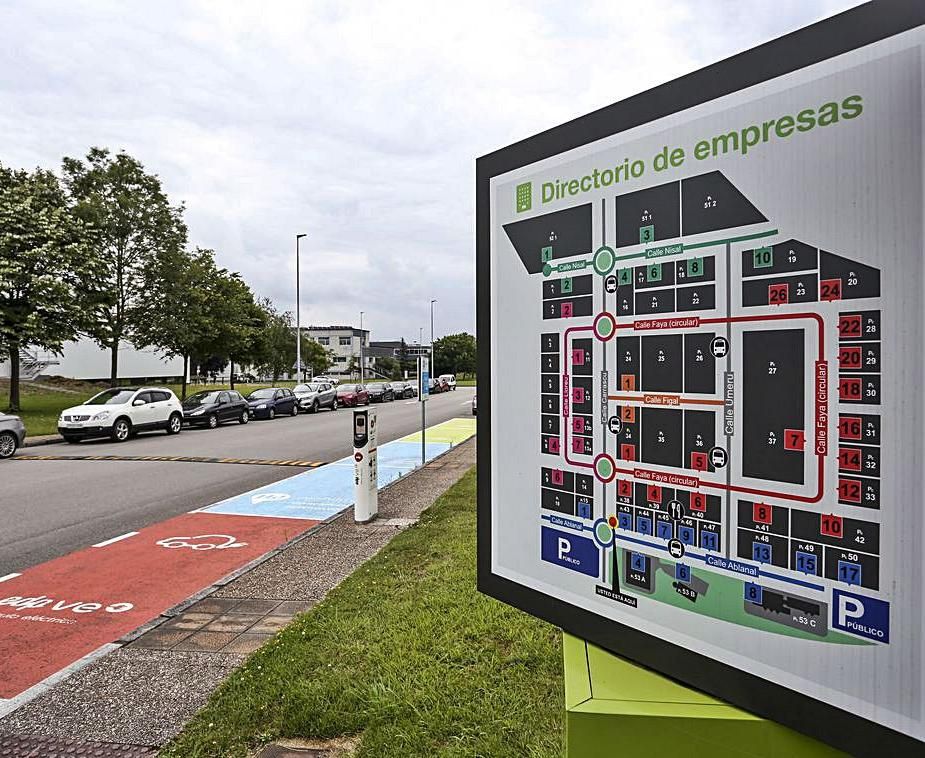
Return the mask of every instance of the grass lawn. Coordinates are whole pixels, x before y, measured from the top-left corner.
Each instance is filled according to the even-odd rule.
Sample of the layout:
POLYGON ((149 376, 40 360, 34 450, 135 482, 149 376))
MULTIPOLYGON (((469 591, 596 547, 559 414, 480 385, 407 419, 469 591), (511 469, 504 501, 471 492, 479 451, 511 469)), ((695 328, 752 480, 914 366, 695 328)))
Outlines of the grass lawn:
MULTIPOLYGON (((106 388, 105 384, 95 384, 80 382, 67 382, 67 388, 75 390, 79 393, 55 391, 37 387, 24 381, 21 385, 21 410, 16 413, 22 418, 26 426, 27 436, 33 436, 56 433, 58 415, 66 408, 78 405, 93 395, 106 388)), ((0 409, 4 410, 8 407, 9 395, 9 381, 0 383, 0 409)), ((229 385, 194 385, 190 384, 187 391, 188 395, 206 389, 227 389, 229 385)), ((245 395, 268 384, 239 384, 235 387, 245 395)), ((181 385, 164 385, 181 397, 181 385)), ((294 382, 281 382, 277 386, 294 386, 294 382)))
POLYGON ((278 737, 321 739, 357 734, 359 746, 352 755, 385 758, 449 756, 560 757, 563 732, 563 694, 560 632, 556 628, 479 594, 475 589, 475 470, 471 471, 424 514, 420 523, 400 534, 381 552, 256 653, 212 697, 207 706, 162 753, 171 758, 197 758, 203 756, 245 756, 258 745, 278 737))

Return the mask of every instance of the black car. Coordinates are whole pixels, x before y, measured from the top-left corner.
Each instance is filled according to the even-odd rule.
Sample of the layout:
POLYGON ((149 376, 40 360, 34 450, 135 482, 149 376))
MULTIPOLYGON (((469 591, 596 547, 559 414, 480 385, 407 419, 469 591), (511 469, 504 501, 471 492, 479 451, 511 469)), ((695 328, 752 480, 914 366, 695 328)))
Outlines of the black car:
POLYGON ((287 414, 293 416, 298 415, 299 411, 298 401, 292 390, 285 388, 266 388, 253 391, 247 397, 250 416, 256 418, 272 419, 279 415, 287 414))
POLYGON ((214 428, 225 422, 236 421, 241 424, 247 424, 250 418, 248 403, 237 391, 231 390, 223 391, 202 391, 190 396, 182 403, 184 423, 191 425, 199 425, 214 428))
POLYGON ((375 402, 390 402, 395 400, 395 393, 391 384, 386 382, 379 382, 366 385, 370 401, 375 402))
POLYGON ((396 398, 414 398, 417 394, 417 389, 414 382, 400 381, 398 382, 392 382, 392 387, 396 398))

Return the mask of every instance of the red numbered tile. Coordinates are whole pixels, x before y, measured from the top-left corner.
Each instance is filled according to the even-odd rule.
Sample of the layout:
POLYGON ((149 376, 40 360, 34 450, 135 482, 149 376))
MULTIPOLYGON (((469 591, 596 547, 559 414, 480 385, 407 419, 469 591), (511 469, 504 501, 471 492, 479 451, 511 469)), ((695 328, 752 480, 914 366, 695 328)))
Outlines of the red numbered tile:
POLYGON ((839 499, 851 503, 861 503, 861 482, 857 480, 844 478, 839 478, 838 489, 839 495, 839 499))
POLYGON ((705 493, 691 493, 690 498, 690 510, 697 512, 705 512, 707 505, 707 498, 705 493))
POLYGON ((819 292, 820 296, 820 301, 829 301, 840 300, 842 296, 842 281, 840 278, 834 279, 821 280, 819 292))
POLYGON ((553 469, 551 479, 553 484, 559 486, 564 485, 564 472, 559 469, 553 469))
POLYGON ((634 391, 636 386, 635 382, 635 378, 636 378, 634 374, 622 374, 621 377, 621 389, 625 391, 634 391))
POLYGON ((771 524, 773 520, 773 511, 772 506, 762 503, 753 503, 753 520, 755 523, 766 524, 771 524))
POLYGON ((784 429, 784 449, 792 451, 803 451, 805 446, 805 435, 803 430, 784 429))
POLYGON ((839 380, 839 399, 845 401, 857 401, 861 399, 862 395, 862 380, 857 377, 847 377, 839 380))
POLYGON ((647 494, 647 502, 660 503, 662 499, 662 488, 658 485, 650 485, 647 485, 646 495, 647 494))
POLYGON ((785 283, 780 284, 773 284, 768 286, 768 301, 770 305, 785 304, 789 302, 789 285, 785 283))
POLYGON ((574 387, 572 390, 572 399, 573 403, 583 403, 585 400, 585 396, 584 389, 580 387, 574 387))
POLYGON ((621 421, 624 423, 635 423, 635 406, 622 406, 620 412, 621 421))
POLYGON ((583 366, 585 361, 585 351, 581 349, 572 349, 572 364, 575 366, 583 366))
POLYGON ((573 305, 571 301, 566 301, 561 304, 560 314, 562 318, 571 318, 573 315, 573 305))
POLYGON ((831 514, 823 514, 820 518, 820 533, 825 536, 829 536, 839 538, 843 537, 843 528, 842 517, 831 514))
POLYGON ((572 427, 573 425, 573 431, 578 434, 583 434, 585 429, 585 420, 582 416, 577 416, 573 418, 572 427))
POLYGON ((634 461, 636 456, 635 445, 631 444, 621 444, 620 449, 620 455, 621 459, 629 461, 634 461))
POLYGON ((548 446, 549 452, 557 454, 560 452, 560 442, 558 437, 554 437, 549 439, 548 446))
POLYGON ((862 436, 862 421, 860 417, 855 417, 845 416, 840 419, 839 424, 839 434, 841 439, 852 440, 860 440, 862 436))
POLYGON ((838 326, 839 336, 842 338, 860 337, 862 328, 862 319, 860 314, 848 314, 839 316, 838 326))
POLYGON ((839 447, 839 468, 843 470, 856 471, 860 471, 862 467, 861 462, 862 457, 860 448, 843 447, 839 447))
POLYGON ((839 362, 839 369, 844 370, 859 369, 862 365, 862 350, 860 346, 841 346, 839 350, 838 358, 839 362))
POLYGON ((632 481, 622 479, 618 481, 618 496, 624 498, 631 498, 633 495, 633 485, 632 481))
POLYGON ((572 453, 584 454, 584 440, 580 438, 576 438, 572 440, 572 453))
POLYGON ((708 468, 708 457, 706 453, 702 452, 691 452, 691 468, 700 471, 706 471, 708 468))

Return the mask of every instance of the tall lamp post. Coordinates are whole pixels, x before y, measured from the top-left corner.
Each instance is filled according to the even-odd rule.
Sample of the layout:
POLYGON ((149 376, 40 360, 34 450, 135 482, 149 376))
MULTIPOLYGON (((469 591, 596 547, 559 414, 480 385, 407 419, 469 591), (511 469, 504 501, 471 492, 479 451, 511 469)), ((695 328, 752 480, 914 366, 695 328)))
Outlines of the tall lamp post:
POLYGON ((360 380, 360 384, 364 384, 364 366, 363 343, 363 321, 364 311, 360 311, 360 380))
POLYGON ((300 279, 299 256, 299 247, 300 239, 307 236, 306 234, 296 234, 296 336, 297 344, 296 367, 296 380, 299 381, 302 374, 301 349, 300 314, 300 279))
POLYGON ((434 304, 438 301, 435 299, 430 300, 430 306, 431 336, 430 345, 431 367, 431 371, 435 373, 434 358, 434 304))

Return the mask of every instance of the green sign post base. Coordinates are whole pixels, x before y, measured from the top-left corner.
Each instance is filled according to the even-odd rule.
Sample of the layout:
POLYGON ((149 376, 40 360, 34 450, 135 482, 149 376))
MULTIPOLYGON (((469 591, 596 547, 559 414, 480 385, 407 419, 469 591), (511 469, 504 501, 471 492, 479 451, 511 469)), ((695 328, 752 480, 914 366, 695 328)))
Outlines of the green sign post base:
POLYGON ((566 758, 643 758, 674 755, 697 758, 846 758, 846 754, 781 725, 758 717, 675 682, 654 672, 623 660, 578 638, 563 634, 567 747, 566 758))

